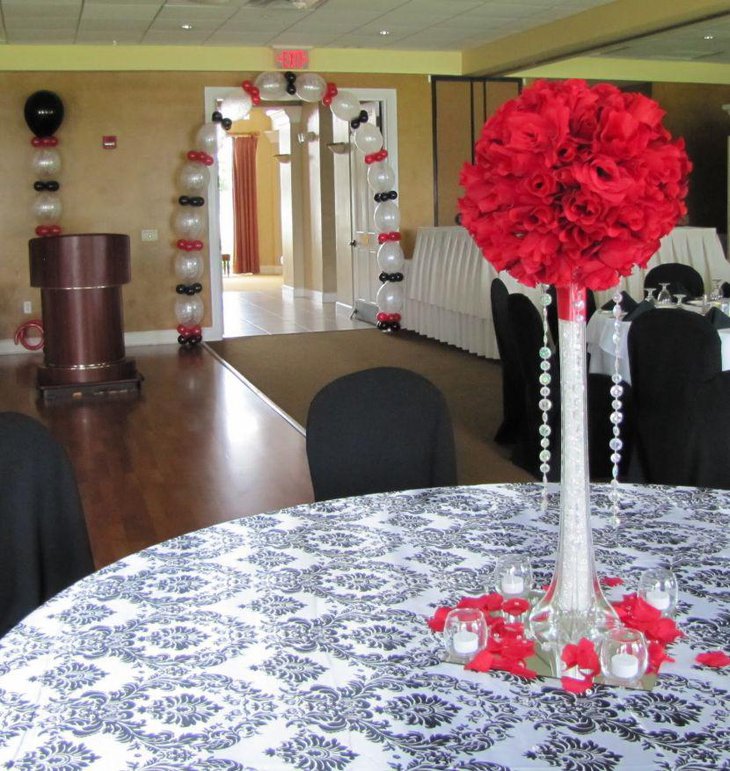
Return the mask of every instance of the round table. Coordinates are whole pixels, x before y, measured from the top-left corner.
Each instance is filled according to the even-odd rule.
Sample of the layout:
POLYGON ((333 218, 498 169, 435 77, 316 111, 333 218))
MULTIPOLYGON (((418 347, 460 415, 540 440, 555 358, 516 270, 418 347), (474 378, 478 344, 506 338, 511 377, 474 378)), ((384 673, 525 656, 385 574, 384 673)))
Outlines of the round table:
POLYGON ((680 582, 679 625, 686 635, 669 649, 677 662, 666 664, 652 692, 597 685, 587 696, 569 694, 553 678, 529 682, 504 672, 480 674, 443 662, 441 641, 424 622, 436 607, 489 589, 496 558, 511 551, 530 554, 538 585, 550 579, 556 542, 557 501, 542 515, 537 484, 445 488, 329 501, 241 519, 182 536, 129 557, 86 578, 38 609, 0 641, 0 764, 15 769, 384 769, 628 769, 727 768, 730 763, 730 673, 695 663, 698 652, 730 648, 730 492, 686 488, 622 487, 622 525, 610 525, 608 487, 592 487, 597 562, 601 575, 622 576, 626 585, 607 591, 612 599, 634 589, 643 568, 671 565, 680 582))

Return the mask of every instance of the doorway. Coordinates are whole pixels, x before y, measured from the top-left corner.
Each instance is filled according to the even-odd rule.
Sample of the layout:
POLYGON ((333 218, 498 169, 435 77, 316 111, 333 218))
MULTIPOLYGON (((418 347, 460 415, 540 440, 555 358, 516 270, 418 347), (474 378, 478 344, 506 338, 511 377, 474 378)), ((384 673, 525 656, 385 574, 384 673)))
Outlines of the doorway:
MULTIPOLYGON (((352 328, 362 326, 361 322, 350 322, 349 317, 355 302, 352 210, 350 205, 352 184, 350 173, 322 175, 335 190, 320 190, 321 199, 309 201, 306 189, 303 196, 300 181, 291 177, 297 165, 293 160, 289 168, 291 185, 280 185, 278 204, 281 210, 283 272, 285 280, 279 292, 283 299, 304 300, 311 307, 298 315, 308 317, 301 330, 287 329, 281 331, 317 331, 334 328, 352 328), (312 211, 300 212, 300 217, 287 220, 286 209, 321 206, 325 198, 334 202, 335 212, 324 211, 321 218, 322 227, 331 228, 329 251, 336 252, 323 259, 321 234, 314 233, 312 211), (336 274, 336 292, 322 292, 312 287, 311 264, 305 264, 305 252, 300 248, 307 238, 319 260, 325 275, 336 274), (288 237, 294 246, 293 253, 288 256, 285 243, 288 237), (345 212, 339 204, 344 199, 348 203, 345 212), (315 319, 317 309, 322 317, 315 319)), ((210 246, 211 327, 208 335, 210 339, 221 339, 224 335, 222 254, 227 253, 222 247, 224 238, 220 226, 221 184, 217 165, 212 167, 208 198, 208 242, 210 246)), ((396 93, 394 89, 347 89, 362 102, 374 102, 380 106, 383 123, 383 134, 391 165, 397 178, 397 114, 396 93)), ((366 186, 363 157, 351 141, 349 124, 330 115, 329 110, 322 109, 323 124, 318 141, 320 153, 318 161, 324 167, 334 161, 328 149, 328 139, 350 143, 354 163, 360 163, 357 185, 366 186)), ((306 126, 292 125, 287 140, 293 144, 287 146, 280 141, 277 154, 276 141, 271 145, 271 154, 292 157, 307 150, 292 146, 300 132, 307 138, 306 126)), ((216 108, 216 101, 223 99, 235 90, 230 88, 206 87, 205 92, 205 115, 210 115, 216 108)), ((279 106, 280 111, 295 115, 298 102, 293 100, 288 104, 279 106)), ((263 113, 277 109, 276 105, 264 103, 253 109, 263 113)), ((279 310, 283 318, 293 312, 283 306, 279 310)), ((376 248, 369 256, 375 265, 376 248)))

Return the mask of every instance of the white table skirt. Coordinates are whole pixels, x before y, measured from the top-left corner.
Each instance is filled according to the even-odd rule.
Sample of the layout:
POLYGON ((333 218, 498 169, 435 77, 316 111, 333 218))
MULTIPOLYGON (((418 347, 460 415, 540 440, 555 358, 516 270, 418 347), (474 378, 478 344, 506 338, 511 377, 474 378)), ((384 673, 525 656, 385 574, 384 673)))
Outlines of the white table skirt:
POLYGON ((728 582, 730 578, 730 492, 687 488, 621 486, 622 525, 610 525, 608 485, 593 485, 591 503, 598 570, 601 576, 620 576, 626 584, 607 591, 612 600, 634 590, 646 567, 673 566, 681 586, 677 621, 682 633, 652 692, 598 685, 582 698, 563 691, 556 679, 527 681, 505 672, 475 673, 444 662, 442 642, 425 624, 435 608, 491 589, 496 558, 511 553, 530 555, 537 587, 550 580, 557 543, 557 500, 543 515, 539 484, 443 488, 329 501, 223 523, 149 548, 89 576, 38 609, 0 641, 0 764, 1 768, 88 770, 142 769, 363 771, 421 769, 520 770, 566 768, 579 770, 729 768, 730 672, 696 664, 697 653, 730 648, 728 582))
POLYGON ((495 359, 499 357, 492 319, 490 289, 493 278, 500 276, 511 293, 523 292, 537 304, 540 293, 539 287, 532 289, 524 286, 505 273, 499 273, 486 261, 466 230, 460 227, 419 228, 413 258, 410 262, 406 279, 406 301, 404 317, 404 327, 485 357, 495 359))
MULTIPOLYGON (((418 230, 413 258, 408 262, 405 285, 406 299, 403 315, 403 327, 494 360, 499 358, 492 320, 490 294, 491 282, 497 275, 503 280, 510 292, 523 292, 538 306, 540 289, 525 287, 505 273, 499 273, 486 261, 465 228, 454 227, 422 228, 418 230)), ((662 263, 679 262, 690 264, 702 274, 707 290, 711 289, 713 277, 730 281, 730 267, 715 229, 683 227, 677 228, 662 240, 660 249, 650 260, 646 270, 638 270, 619 285, 636 299, 642 299, 644 274, 650 268, 662 263)), ((615 290, 595 294, 599 306, 612 297, 615 290)))
MULTIPOLYGON (((606 311, 597 311, 589 321, 586 330, 586 342, 587 350, 590 355, 589 372, 612 375, 615 368, 615 357, 616 347, 613 340, 614 330, 614 320, 612 315, 606 311)), ((630 368, 628 350, 628 334, 632 323, 621 321, 619 325, 619 339, 618 370, 625 382, 631 384, 630 368)), ((722 370, 730 370, 730 329, 720 329, 718 333, 721 343, 722 370)), ((671 308, 662 311, 668 313, 674 312, 671 308)))

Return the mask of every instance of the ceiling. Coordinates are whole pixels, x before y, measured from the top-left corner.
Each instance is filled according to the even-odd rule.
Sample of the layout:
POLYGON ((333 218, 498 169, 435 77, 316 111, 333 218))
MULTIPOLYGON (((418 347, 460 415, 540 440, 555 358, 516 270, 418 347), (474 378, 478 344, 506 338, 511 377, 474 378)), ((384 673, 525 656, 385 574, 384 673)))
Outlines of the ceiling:
POLYGON ((606 4, 612 0, 196 0, 26 0, 0 0, 0 44, 28 44, 262 46, 351 48, 456 51, 474 47, 606 4))

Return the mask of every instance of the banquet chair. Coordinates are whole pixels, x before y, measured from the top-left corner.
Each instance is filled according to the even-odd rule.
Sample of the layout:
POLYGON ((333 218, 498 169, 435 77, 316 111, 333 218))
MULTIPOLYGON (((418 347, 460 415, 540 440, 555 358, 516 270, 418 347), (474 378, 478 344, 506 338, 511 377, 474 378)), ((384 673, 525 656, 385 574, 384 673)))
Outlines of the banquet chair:
POLYGON ((63 448, 40 422, 28 416, 12 412, 1 412, 0 418, 0 635, 4 634, 30 612, 57 593, 94 570, 84 516, 72 466, 63 448))
POLYGON ((457 479, 454 439, 449 409, 440 390, 420 374, 398 367, 377 367, 345 375, 324 386, 314 397, 308 412, 306 430, 306 449, 315 501, 349 496, 431 487, 454 485, 457 479))
POLYGON ((628 336, 628 349, 636 416, 636 450, 644 481, 650 483, 730 488, 730 372, 722 372, 721 345, 717 332, 703 316, 679 309, 668 313, 657 309, 645 313, 632 323, 628 336))
POLYGON ((689 297, 701 297, 704 293, 704 281, 701 274, 694 268, 686 263, 663 263, 652 268, 646 273, 643 286, 647 288, 655 288, 658 294, 661 283, 668 283, 671 295, 683 294, 689 297))
POLYGON ((519 434, 521 424, 524 418, 523 381, 518 353, 509 319, 508 308, 509 293, 503 281, 494 277, 490 289, 490 294, 492 317, 501 365, 502 377, 502 392, 503 420, 493 439, 500 444, 511 444, 515 442, 519 434))

